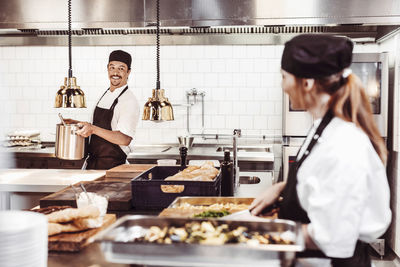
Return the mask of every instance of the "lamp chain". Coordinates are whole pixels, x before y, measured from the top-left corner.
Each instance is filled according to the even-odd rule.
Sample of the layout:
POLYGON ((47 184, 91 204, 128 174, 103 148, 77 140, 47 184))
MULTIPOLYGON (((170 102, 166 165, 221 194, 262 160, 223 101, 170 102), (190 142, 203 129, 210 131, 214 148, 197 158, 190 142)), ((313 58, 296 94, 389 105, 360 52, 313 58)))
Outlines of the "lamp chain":
POLYGON ((72 48, 71 31, 71 0, 68 0, 68 39, 69 57, 69 68, 68 77, 71 78, 73 77, 72 72, 72 48))
POLYGON ((160 89, 160 0, 157 0, 156 3, 157 14, 156 15, 157 19, 156 40, 156 50, 157 56, 156 54, 157 64, 157 79, 156 88, 157 90, 160 89))

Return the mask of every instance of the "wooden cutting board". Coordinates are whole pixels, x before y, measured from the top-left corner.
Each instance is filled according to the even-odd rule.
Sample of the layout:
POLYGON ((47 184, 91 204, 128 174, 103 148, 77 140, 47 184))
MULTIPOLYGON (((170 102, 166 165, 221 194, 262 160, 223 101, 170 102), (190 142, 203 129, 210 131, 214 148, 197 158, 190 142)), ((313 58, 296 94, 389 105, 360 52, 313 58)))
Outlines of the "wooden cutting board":
MULTIPOLYGON (((90 182, 82 182, 88 192, 94 192, 101 195, 107 195, 109 198, 108 211, 121 211, 130 210, 132 206, 131 186, 129 182, 118 182, 96 181, 92 181, 90 182)), ((40 199, 40 207, 42 208, 50 206, 69 206, 76 207, 75 194, 71 187, 66 187, 64 189, 40 199)), ((74 186, 78 192, 82 192, 79 186, 74 186)))
POLYGON ((106 178, 131 178, 131 179, 135 177, 139 174, 155 166, 157 166, 153 164, 123 164, 106 171, 106 178))
POLYGON ((116 221, 116 214, 106 214, 103 220, 103 224, 101 227, 87 230, 75 233, 63 233, 51 236, 49 236, 48 241, 48 251, 62 251, 75 252, 79 251, 86 246, 90 244, 89 238, 93 236, 102 230, 106 228, 114 222, 116 221))

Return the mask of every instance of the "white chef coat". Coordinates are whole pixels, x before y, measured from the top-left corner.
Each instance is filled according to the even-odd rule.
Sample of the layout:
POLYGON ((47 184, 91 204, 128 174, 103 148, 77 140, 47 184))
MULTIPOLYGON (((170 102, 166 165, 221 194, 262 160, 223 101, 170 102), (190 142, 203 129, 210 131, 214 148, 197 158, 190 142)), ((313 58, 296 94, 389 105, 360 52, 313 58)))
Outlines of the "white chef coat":
MULTIPOLYGON (((128 155, 132 150, 134 142, 134 138, 136 131, 136 127, 139 121, 140 111, 138 102, 135 96, 132 91, 129 89, 118 98, 118 102, 114 109, 114 114, 111 123, 111 127, 112 131, 119 131, 126 135, 131 137, 132 139, 128 146, 124 146, 120 145, 121 149, 128 155)), ((101 99, 97 106, 106 109, 110 109, 114 101, 120 94, 124 90, 127 85, 117 88, 112 92, 108 89, 106 93, 101 99)))
MULTIPOLYGON (((318 247, 329 257, 347 258, 353 256, 355 245, 358 239, 366 242, 370 242, 379 237, 385 232, 391 221, 390 198, 390 193, 384 165, 375 151, 367 135, 353 123, 347 122, 335 116, 325 129, 308 157, 299 168, 297 176, 297 192, 300 204, 307 213, 311 222, 308 226, 308 233, 318 247)), ((300 150, 299 159, 307 147, 321 120, 317 120, 309 133, 305 143, 300 150)))

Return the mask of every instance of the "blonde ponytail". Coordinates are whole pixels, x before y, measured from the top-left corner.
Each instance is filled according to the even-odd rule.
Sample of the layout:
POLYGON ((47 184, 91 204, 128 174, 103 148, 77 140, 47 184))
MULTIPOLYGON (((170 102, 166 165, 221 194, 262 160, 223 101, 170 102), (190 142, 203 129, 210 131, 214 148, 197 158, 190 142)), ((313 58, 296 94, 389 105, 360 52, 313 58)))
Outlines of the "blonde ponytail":
POLYGON ((367 134, 375 150, 385 165, 387 158, 387 151, 385 143, 377 127, 373 117, 371 105, 365 90, 360 79, 354 74, 350 74, 345 80, 342 76, 342 72, 322 79, 317 79, 316 82, 317 90, 323 91, 331 95, 329 106, 332 111, 333 111, 334 115, 347 121, 355 123, 359 127, 367 134))

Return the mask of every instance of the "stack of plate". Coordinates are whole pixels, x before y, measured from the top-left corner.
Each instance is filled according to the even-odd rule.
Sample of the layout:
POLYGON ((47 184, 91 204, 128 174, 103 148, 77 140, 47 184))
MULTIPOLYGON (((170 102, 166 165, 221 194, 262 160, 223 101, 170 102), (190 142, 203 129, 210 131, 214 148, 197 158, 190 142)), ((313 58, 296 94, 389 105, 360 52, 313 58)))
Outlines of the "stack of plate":
POLYGON ((0 211, 0 265, 3 267, 11 267, 22 266, 26 267, 30 266, 35 267, 47 267, 47 244, 48 240, 47 229, 47 218, 42 214, 26 211, 0 211))

